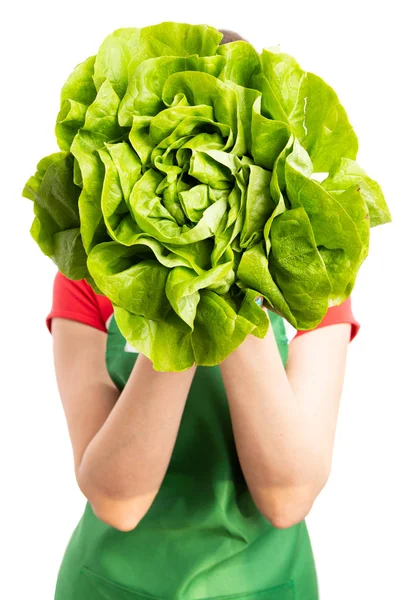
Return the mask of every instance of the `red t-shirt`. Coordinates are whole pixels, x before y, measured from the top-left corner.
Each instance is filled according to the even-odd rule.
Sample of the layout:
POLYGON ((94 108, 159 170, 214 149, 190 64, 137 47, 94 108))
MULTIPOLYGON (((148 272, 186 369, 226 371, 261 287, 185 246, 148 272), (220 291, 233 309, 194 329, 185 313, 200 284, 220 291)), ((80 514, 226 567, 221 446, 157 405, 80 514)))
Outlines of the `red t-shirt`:
MULTIPOLYGON (((53 289, 52 309, 45 319, 47 327, 51 334, 51 318, 60 317, 76 320, 107 332, 106 322, 114 311, 111 301, 106 297, 95 293, 89 284, 84 280, 70 280, 58 270, 54 278, 53 289)), ((340 305, 328 308, 327 312, 316 328, 336 323, 348 322, 352 325, 351 329, 350 342, 354 339, 360 329, 360 324, 353 315, 351 304, 351 296, 340 305)), ((293 337, 304 334, 312 330, 299 330, 293 337)))

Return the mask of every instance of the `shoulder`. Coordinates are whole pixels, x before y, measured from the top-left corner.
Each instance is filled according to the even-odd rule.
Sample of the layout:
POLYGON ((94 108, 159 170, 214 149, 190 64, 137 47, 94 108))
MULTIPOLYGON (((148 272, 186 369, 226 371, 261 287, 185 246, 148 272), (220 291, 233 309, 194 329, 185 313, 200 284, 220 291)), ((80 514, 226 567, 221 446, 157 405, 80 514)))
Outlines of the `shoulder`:
MULTIPOLYGON (((356 318, 353 312, 351 295, 344 302, 338 305, 329 307, 325 315, 319 324, 314 329, 316 329, 337 323, 350 323, 351 325, 350 343, 355 338, 359 331, 361 325, 356 318)), ((284 318, 284 322, 287 338, 289 342, 296 337, 307 333, 314 330, 312 329, 308 330, 297 330, 288 322, 284 318)))
POLYGON ((80 280, 72 280, 66 277, 61 271, 57 271, 54 278, 53 287, 52 307, 49 313, 46 317, 46 325, 51 334, 51 321, 53 317, 61 317, 68 318, 82 322, 102 330, 106 332, 109 321, 113 312, 113 307, 111 301, 105 296, 95 293, 91 286, 84 279, 80 280))

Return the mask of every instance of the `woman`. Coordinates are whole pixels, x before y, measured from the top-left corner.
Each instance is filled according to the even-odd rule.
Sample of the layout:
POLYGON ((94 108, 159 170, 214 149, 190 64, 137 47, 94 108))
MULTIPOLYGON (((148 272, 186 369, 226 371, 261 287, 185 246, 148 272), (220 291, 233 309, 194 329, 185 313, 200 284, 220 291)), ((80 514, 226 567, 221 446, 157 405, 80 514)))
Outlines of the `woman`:
MULTIPOLYGON (((58 573, 55 600, 146 600, 206 600, 219 598, 241 600, 318 600, 316 570, 305 518, 329 476, 337 416, 345 370, 347 347, 361 328, 352 313, 350 297, 342 305, 330 308, 315 331, 298 331, 289 344, 287 336, 288 324, 275 313, 267 311, 272 324, 263 340, 251 335, 219 365, 212 367, 193 367, 183 372, 156 372, 150 360, 126 343, 114 319, 112 303, 104 296, 96 294, 85 280, 71 281, 58 271, 54 281, 52 308, 45 321, 53 336, 56 377, 71 439, 77 483, 88 502, 68 544, 58 573)), ((225 31, 222 44, 241 37, 225 31)))

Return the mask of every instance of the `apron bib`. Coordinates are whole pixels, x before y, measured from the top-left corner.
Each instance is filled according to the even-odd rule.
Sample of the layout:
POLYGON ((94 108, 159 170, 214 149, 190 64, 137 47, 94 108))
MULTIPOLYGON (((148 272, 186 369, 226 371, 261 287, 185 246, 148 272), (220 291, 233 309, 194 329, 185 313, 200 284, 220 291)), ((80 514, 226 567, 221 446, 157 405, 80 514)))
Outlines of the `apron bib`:
MULTIPOLYGON (((212 367, 198 366, 188 395, 172 457, 160 489, 150 509, 133 531, 123 532, 104 523, 95 516, 88 501, 67 546, 57 577, 55 600, 218 600, 318 600, 318 586, 313 554, 305 520, 287 529, 276 529, 258 510, 247 487, 236 452, 228 402, 219 365, 212 367)), ((106 361, 108 371, 116 386, 122 391, 136 362, 139 353, 127 343, 112 314, 108 322, 106 361)), ((268 312, 284 367, 288 354, 288 343, 283 318, 268 310, 268 312)))

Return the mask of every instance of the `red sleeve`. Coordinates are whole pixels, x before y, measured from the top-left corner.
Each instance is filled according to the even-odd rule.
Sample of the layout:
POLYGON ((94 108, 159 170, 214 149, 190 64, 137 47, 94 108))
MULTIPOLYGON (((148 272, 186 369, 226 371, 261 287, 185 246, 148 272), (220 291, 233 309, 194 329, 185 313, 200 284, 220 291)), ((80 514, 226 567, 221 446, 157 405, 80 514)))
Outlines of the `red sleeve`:
MULTIPOLYGON (((315 329, 337 323, 351 323, 350 343, 355 338, 360 328, 360 323, 355 318, 352 311, 351 302, 351 295, 342 304, 335 306, 329 307, 324 317, 315 329)), ((294 337, 304 334, 312 330, 298 330, 294 337)))
POLYGON ((82 322, 106 332, 106 321, 113 311, 113 307, 111 301, 106 297, 95 293, 90 285, 84 279, 80 280, 71 280, 59 271, 57 271, 53 284, 53 295, 51 311, 46 318, 46 325, 51 334, 51 321, 53 317, 61 317, 82 322))
MULTIPOLYGON (((82 322, 106 332, 106 321, 114 310, 111 301, 106 297, 95 293, 89 284, 84 280, 70 280, 59 271, 56 272, 53 285, 53 301, 51 310, 46 319, 47 327, 51 334, 51 318, 56 317, 62 317, 82 322)), ((348 297, 341 305, 330 307, 322 320, 315 329, 331 324, 345 322, 351 323, 350 343, 360 330, 360 324, 353 315, 351 304, 351 297, 348 297)), ((298 330, 294 337, 304 334, 313 330, 298 330)))

